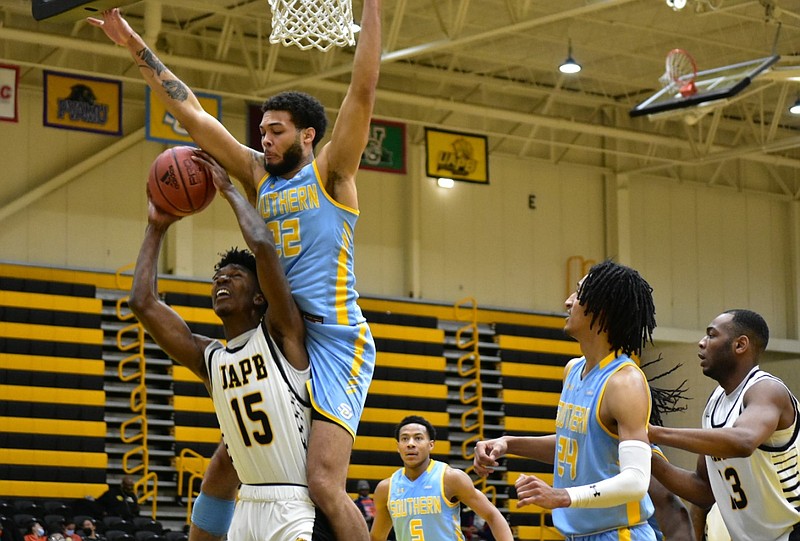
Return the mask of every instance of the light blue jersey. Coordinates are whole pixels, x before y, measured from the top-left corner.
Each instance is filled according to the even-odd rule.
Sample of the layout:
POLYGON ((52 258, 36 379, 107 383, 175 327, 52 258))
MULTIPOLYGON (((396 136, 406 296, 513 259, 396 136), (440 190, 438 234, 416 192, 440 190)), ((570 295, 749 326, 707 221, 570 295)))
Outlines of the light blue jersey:
MULTIPOLYGON (((582 378, 586 360, 582 358, 573 363, 565 378, 556 419, 556 449, 554 464, 554 486, 558 488, 587 485, 613 477, 620 473, 618 450, 619 439, 602 424, 599 417, 599 408, 608 379, 621 368, 629 365, 638 368, 628 356, 610 354, 582 378)), ((653 532, 646 522, 653 512, 653 504, 646 494, 642 500, 607 508, 588 509, 584 508, 562 508, 553 510, 553 522, 560 532, 566 535, 583 535, 622 529, 621 540, 634 532, 636 539, 655 539, 653 532), (644 523, 644 528, 629 528, 644 523)))
POLYGON ((460 526, 460 502, 452 503, 446 498, 444 484, 444 474, 449 465, 432 459, 429 466, 423 474, 413 481, 406 477, 404 468, 397 470, 390 479, 389 495, 387 503, 397 541, 435 540, 440 541, 465 541, 460 526))
POLYGON ((312 369, 310 387, 312 403, 317 411, 346 428, 354 437, 374 370, 375 354, 374 341, 358 304, 353 269, 353 234, 359 212, 335 201, 326 191, 321 181, 314 160, 290 180, 268 175, 259 183, 257 209, 274 235, 276 248, 294 297, 307 322, 308 333, 306 342, 312 369))

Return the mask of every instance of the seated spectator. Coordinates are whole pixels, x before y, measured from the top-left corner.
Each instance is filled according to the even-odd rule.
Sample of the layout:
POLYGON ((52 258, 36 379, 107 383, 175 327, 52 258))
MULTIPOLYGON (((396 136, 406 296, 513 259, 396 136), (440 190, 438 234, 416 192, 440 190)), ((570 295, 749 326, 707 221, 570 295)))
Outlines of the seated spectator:
POLYGON ((119 486, 111 488, 98 498, 97 502, 102 505, 105 516, 119 516, 127 521, 140 514, 140 510, 137 496, 134 489, 134 482, 133 478, 129 476, 124 476, 119 486))
POLYGON ((368 481, 362 479, 357 482, 358 498, 354 500, 354 502, 361 512, 367 524, 368 529, 370 529, 375 517, 375 505, 373 500, 370 496, 370 486, 368 481))
POLYGON ((92 519, 85 519, 81 526, 82 530, 82 536, 85 541, 105 541, 105 537, 101 535, 97 531, 96 526, 96 522, 92 519))
POLYGON ((47 541, 46 533, 44 527, 37 521, 31 521, 28 525, 26 533, 24 537, 24 541, 47 541))
POLYGON ((59 523, 60 532, 63 537, 65 541, 82 541, 81 536, 76 532, 76 528, 74 520, 68 519, 59 523))

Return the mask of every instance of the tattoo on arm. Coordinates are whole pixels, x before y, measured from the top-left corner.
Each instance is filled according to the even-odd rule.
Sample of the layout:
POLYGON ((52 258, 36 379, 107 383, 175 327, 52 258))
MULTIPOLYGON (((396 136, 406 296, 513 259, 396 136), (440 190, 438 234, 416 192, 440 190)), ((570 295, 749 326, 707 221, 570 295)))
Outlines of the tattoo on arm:
POLYGON ((179 80, 168 80, 163 82, 163 86, 170 98, 176 101, 186 101, 189 93, 187 87, 179 80))
POLYGON ((137 54, 144 62, 145 64, 153 70, 158 78, 166 70, 165 66, 152 51, 148 48, 142 48, 137 54))

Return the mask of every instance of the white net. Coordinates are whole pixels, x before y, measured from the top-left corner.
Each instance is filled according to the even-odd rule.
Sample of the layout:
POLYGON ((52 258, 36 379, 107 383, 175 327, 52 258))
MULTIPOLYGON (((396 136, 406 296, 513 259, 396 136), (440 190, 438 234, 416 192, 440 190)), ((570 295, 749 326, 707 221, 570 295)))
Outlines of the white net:
POLYGON ((351 0, 269 0, 272 16, 272 30, 269 41, 275 44, 280 43, 286 46, 295 45, 304 50, 315 47, 324 52, 334 46, 351 46, 355 44, 354 30, 351 0))
POLYGON ((665 65, 665 73, 661 76, 660 81, 663 86, 673 85, 680 86, 692 82, 696 74, 696 65, 694 60, 690 54, 684 50, 680 49, 673 49, 667 54, 665 65))

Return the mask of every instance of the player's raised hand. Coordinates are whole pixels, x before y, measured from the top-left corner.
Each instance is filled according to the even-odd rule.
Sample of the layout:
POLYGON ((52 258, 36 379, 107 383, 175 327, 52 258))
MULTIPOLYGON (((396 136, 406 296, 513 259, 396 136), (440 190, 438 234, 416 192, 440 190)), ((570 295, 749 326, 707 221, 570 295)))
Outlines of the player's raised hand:
POLYGON ((212 180, 218 192, 227 199, 231 190, 237 191, 231 180, 226 170, 209 154, 201 150, 196 150, 192 156, 192 160, 204 165, 211 173, 212 180))
POLYGON ((149 189, 148 191, 148 223, 162 229, 166 229, 172 224, 181 219, 181 216, 177 216, 164 211, 154 204, 150 198, 149 189))
POLYGON ((128 40, 134 33, 126 20, 122 17, 118 8, 102 11, 102 19, 88 17, 87 22, 92 25, 101 28, 104 32, 115 44, 123 46, 127 44, 128 40))
POLYGON ((493 472, 495 467, 499 466, 498 459, 507 454, 507 443, 501 438, 490 440, 476 442, 473 463, 475 472, 481 476, 485 476, 493 472))

